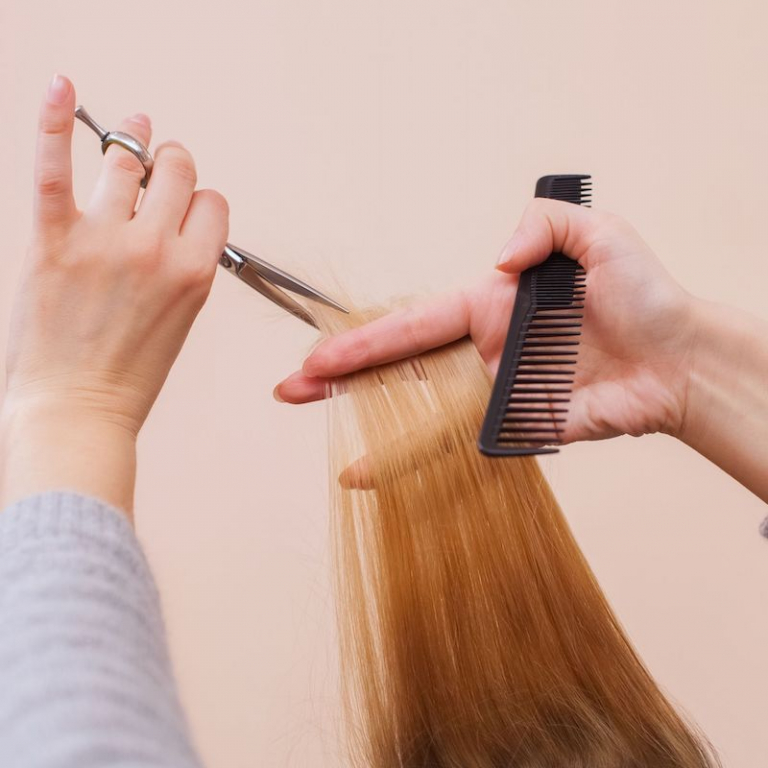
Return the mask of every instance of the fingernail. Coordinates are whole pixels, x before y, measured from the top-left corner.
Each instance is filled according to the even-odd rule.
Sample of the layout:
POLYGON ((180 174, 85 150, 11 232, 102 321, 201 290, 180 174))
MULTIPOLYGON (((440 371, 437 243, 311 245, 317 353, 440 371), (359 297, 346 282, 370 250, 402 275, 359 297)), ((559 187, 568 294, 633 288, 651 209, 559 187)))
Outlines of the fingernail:
POLYGON ((499 258, 495 260, 497 264, 502 264, 507 261, 509 261, 509 258, 515 250, 515 244, 518 239, 517 232, 514 233, 504 245, 499 254, 499 258))
POLYGON ((69 94, 71 86, 68 80, 57 73, 50 82, 47 93, 47 98, 48 102, 54 105, 62 105, 66 100, 69 94))
POLYGON ((497 259, 497 266, 501 265, 509 261, 514 255, 520 240, 519 234, 516 231, 503 247, 497 259))
POLYGON ((131 121, 136 122, 146 127, 150 127, 151 123, 150 118, 146 114, 142 113, 137 113, 130 118, 131 121))
POLYGON ((273 397, 277 402, 281 403, 284 403, 285 401, 280 395, 278 390, 281 385, 279 383, 274 389, 272 395, 273 393, 273 397))

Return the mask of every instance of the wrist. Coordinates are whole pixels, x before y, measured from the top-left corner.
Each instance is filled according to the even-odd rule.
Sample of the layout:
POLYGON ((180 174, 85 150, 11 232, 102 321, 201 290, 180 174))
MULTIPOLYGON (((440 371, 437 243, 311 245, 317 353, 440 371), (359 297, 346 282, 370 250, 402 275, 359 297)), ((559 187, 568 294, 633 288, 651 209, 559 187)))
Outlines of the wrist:
MULTIPOLYGON (((723 309, 727 313, 729 309, 710 301, 694 298, 691 303, 691 322, 692 328, 690 348, 686 368, 683 415, 677 429, 670 434, 689 445, 695 444, 702 431, 706 429, 707 415, 711 399, 716 392, 719 398, 727 398, 728 382, 736 373, 726 361, 736 359, 740 356, 739 346, 742 341, 730 326, 728 314, 722 315, 723 309)), ((730 309, 731 317, 735 310, 730 309)))
POLYGON ((697 373, 701 364, 701 358, 706 355, 706 348, 702 342, 702 336, 706 336, 706 330, 702 324, 706 317, 701 300, 689 295, 686 308, 686 327, 685 342, 681 347, 681 374, 678 379, 677 394, 679 409, 676 417, 661 431, 686 443, 686 437, 690 432, 695 421, 698 404, 696 390, 698 382, 697 373))
POLYGON ((768 501, 768 473, 765 459, 768 455, 768 385, 768 325, 742 310, 698 299, 695 305, 695 334, 688 377, 684 414, 680 428, 675 436, 711 460, 762 498, 768 501))
POLYGON ((10 392, 0 410, 0 509, 26 496, 50 490, 69 490, 98 498, 123 510, 130 516, 132 512, 136 465, 136 435, 131 429, 95 409, 52 397, 19 397, 10 392))
POLYGON ((41 378, 14 376, 0 410, 14 414, 30 416, 44 414, 62 421, 83 422, 88 425, 110 424, 127 432, 136 438, 148 411, 143 394, 144 381, 136 381, 133 386, 128 384, 123 376, 110 376, 100 372, 88 373, 74 371, 51 375, 41 378))
POLYGON ((659 406, 653 410, 660 415, 644 429, 645 434, 663 433, 682 440, 690 427, 692 411, 692 393, 695 388, 695 372, 698 368, 697 359, 705 353, 701 347, 702 317, 707 317, 702 305, 707 303, 679 289, 680 298, 673 313, 665 321, 671 331, 672 344, 654 349, 654 364, 649 366, 655 373, 659 391, 664 393, 659 406))

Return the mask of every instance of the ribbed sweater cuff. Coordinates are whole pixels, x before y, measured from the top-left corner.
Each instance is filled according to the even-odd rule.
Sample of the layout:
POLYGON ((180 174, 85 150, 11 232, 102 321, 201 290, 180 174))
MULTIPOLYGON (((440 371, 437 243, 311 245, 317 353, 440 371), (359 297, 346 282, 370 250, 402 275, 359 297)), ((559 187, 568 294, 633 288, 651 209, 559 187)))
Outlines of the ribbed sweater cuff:
POLYGON ((102 768, 115 765, 137 768, 188 768, 200 766, 179 703, 166 643, 158 593, 142 549, 127 518, 120 511, 100 501, 69 491, 43 493, 21 500, 0 513, 0 765, 60 768, 102 768))

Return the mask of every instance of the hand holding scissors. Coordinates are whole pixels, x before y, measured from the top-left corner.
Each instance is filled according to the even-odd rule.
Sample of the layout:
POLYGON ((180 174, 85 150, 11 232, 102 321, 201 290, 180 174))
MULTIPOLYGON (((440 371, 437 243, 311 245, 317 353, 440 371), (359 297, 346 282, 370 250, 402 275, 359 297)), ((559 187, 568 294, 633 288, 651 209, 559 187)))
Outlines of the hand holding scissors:
POLYGON ((68 78, 55 77, 40 111, 35 179, 35 212, 30 245, 15 301, 7 354, 7 390, 0 412, 0 436, 5 446, 0 506, 34 492, 58 488, 74 488, 131 511, 135 468, 136 438, 208 294, 218 263, 304 320, 312 323, 310 312, 282 292, 280 286, 314 298, 314 289, 228 244, 228 208, 225 198, 213 190, 197 190, 195 164, 191 154, 175 141, 158 146, 153 160, 145 148, 152 138, 149 118, 140 114, 124 121, 113 134, 97 128, 106 156, 93 193, 80 209, 73 195, 71 146, 75 109, 75 90, 68 78), (142 186, 147 188, 137 209, 142 186))
MULTIPOLYGON (((284 289, 311 300, 316 301, 344 312, 349 311, 321 292, 306 283, 246 251, 228 243, 224 249, 219 264, 279 306, 305 322, 316 327, 315 321, 308 309, 285 293, 284 289)), ((145 188, 149 182, 154 165, 154 160, 145 146, 133 136, 122 131, 110 132, 101 127, 87 112, 84 107, 78 106, 74 115, 91 128, 100 137, 103 153, 112 145, 120 146, 135 155, 144 168, 144 176, 140 184, 145 188)))

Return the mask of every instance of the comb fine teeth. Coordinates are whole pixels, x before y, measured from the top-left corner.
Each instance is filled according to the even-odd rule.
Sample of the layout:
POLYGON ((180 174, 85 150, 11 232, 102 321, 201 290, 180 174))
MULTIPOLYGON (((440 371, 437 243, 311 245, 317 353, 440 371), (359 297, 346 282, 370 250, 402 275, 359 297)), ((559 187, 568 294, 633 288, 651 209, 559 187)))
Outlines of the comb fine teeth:
POLYGON ((545 176, 539 179, 536 186, 535 197, 539 197, 558 200, 586 206, 590 206, 592 192, 591 179, 589 175, 555 175, 551 176, 545 176))
MULTIPOLYGON (((586 272, 576 261, 554 252, 545 262, 522 273, 506 341, 493 390, 478 443, 481 451, 488 456, 529 455, 558 452, 554 446, 560 443, 570 400, 586 295, 586 272)), ((543 176, 536 185, 536 196, 589 206, 591 200, 591 177, 587 175, 543 176)))

